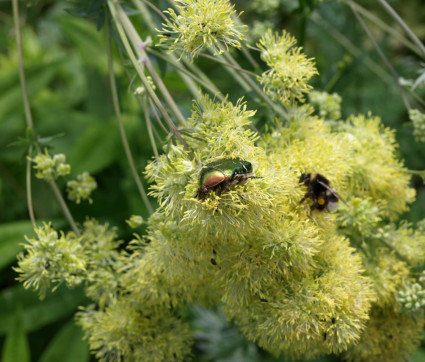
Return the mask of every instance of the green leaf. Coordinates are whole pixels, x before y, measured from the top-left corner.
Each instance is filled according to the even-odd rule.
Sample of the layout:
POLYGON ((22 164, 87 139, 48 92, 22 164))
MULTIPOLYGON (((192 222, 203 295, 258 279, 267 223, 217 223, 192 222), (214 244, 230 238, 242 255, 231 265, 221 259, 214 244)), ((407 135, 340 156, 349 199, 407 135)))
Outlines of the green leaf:
MULTIPOLYGON (((3 124, 2 120, 7 115, 17 111, 21 112, 23 108, 22 101, 22 92, 18 76, 18 71, 14 72, 8 71, 0 72, 0 124, 3 124), (9 86, 5 88, 4 83, 9 84, 9 86)), ((56 61, 49 64, 34 65, 26 68, 27 88, 30 98, 36 94, 39 90, 44 89, 57 74, 64 63, 63 61, 56 61)))
POLYGON ((76 325, 74 321, 72 320, 59 331, 49 344, 39 360, 39 362, 55 362, 59 361, 64 362, 73 362, 75 361, 84 362, 89 360, 89 349, 87 344, 83 339, 84 335, 80 327, 76 325))
POLYGON ((75 144, 73 150, 69 154, 68 160, 72 167, 73 174, 79 174, 85 171, 92 173, 94 173, 103 169, 113 163, 118 155, 119 137, 119 133, 117 125, 113 122, 103 122, 99 123, 93 124, 86 128, 75 144))
POLYGON ((22 243, 26 243, 25 242, 24 234, 31 238, 34 234, 33 227, 30 221, 19 221, 2 224, 0 224, 0 270, 5 267, 11 264, 16 259, 16 255, 23 249, 22 243))
POLYGON ((11 326, 8 334, 5 341, 2 356, 2 362, 25 362, 30 361, 30 353, 27 338, 23 327, 22 314, 21 308, 17 308, 15 312, 11 317, 11 326))
POLYGON ((53 293, 48 293, 45 299, 42 302, 38 297, 37 293, 31 290, 26 290, 21 286, 17 286, 12 288, 4 289, 0 295, 0 336, 8 333, 10 326, 13 322, 13 314, 17 304, 21 304, 23 309, 22 313, 23 325, 24 330, 28 332, 35 330, 43 326, 61 319, 74 313, 79 305, 83 305, 86 300, 83 290, 79 289, 69 290, 63 286, 53 293))

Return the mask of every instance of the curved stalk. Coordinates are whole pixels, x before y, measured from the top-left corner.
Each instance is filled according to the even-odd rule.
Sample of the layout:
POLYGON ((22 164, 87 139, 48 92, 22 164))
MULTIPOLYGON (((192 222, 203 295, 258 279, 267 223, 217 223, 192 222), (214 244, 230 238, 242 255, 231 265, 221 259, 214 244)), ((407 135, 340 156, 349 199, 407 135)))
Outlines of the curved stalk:
MULTIPOLYGON (((19 73, 22 92, 22 96, 24 105, 27 128, 34 129, 34 125, 30 105, 26 82, 22 49, 22 41, 19 20, 19 9, 18 0, 13 0, 12 2, 15 34, 17 43, 17 47, 19 67, 19 73)), ((77 236, 81 235, 79 230, 59 190, 55 181, 50 181, 49 183, 60 205, 63 212, 71 227, 77 236)), ((31 183, 31 161, 27 159, 26 176, 26 180, 27 200, 30 218, 33 225, 35 228, 36 224, 33 207, 31 183)), ((28 156, 30 156, 32 151, 32 146, 29 147, 28 156)), ((36 145, 37 149, 38 145, 36 145)))
POLYGON ((173 122, 156 94, 153 90, 148 81, 139 62, 137 60, 135 56, 132 48, 128 40, 120 21, 122 19, 118 17, 115 7, 117 0, 109 0, 108 3, 111 14, 116 26, 121 40, 128 55, 146 90, 148 94, 153 100, 164 117, 171 130, 183 146, 187 152, 190 158, 196 161, 193 153, 190 149, 187 144, 181 136, 173 122))
POLYGON ((107 53, 108 59, 109 77, 112 97, 114 110, 117 118, 121 139, 127 159, 129 163, 131 171, 139 192, 146 207, 149 213, 149 214, 153 214, 153 210, 148 198, 145 190, 136 169, 134 161, 128 141, 125 131, 120 108, 114 72, 112 49, 111 43, 110 24, 109 18, 108 17, 107 36, 107 53))
MULTIPOLYGON (((289 120, 289 117, 285 110, 283 109, 272 101, 263 91, 254 80, 247 76, 246 74, 242 73, 241 76, 256 93, 269 105, 283 118, 286 120, 289 120)), ((239 65, 229 53, 225 52, 224 53, 224 58, 231 64, 240 68, 239 65)))
POLYGON ((128 17, 125 13, 117 0, 109 0, 108 2, 114 8, 115 16, 119 19, 119 23, 122 28, 125 29, 125 33, 129 40, 130 40, 134 50, 140 54, 140 59, 146 66, 155 83, 173 112, 181 124, 186 124, 186 120, 180 111, 158 73, 157 73, 145 51, 146 44, 142 40, 134 28, 128 17))
POLYGON ((405 31, 414 43, 418 46, 422 53, 422 57, 425 58, 425 47, 423 43, 420 40, 407 25, 403 20, 394 10, 385 0, 378 0, 378 1, 385 10, 394 18, 405 31))

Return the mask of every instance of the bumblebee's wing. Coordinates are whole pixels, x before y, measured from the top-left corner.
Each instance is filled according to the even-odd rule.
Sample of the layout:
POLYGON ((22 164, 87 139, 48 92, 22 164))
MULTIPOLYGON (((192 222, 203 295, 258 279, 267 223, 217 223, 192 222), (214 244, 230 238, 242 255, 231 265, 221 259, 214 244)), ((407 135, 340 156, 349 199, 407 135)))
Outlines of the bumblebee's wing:
POLYGON ((328 185, 321 181, 316 179, 316 183, 317 182, 324 187, 329 191, 336 197, 342 201, 344 202, 344 204, 348 205, 346 201, 332 188, 328 185))

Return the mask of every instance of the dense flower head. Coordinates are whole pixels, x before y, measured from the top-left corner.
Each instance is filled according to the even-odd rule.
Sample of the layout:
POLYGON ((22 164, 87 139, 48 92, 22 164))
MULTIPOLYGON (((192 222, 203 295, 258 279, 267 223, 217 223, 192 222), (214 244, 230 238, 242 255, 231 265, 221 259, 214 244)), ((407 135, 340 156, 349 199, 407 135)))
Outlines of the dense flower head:
POLYGON ((84 308, 77 316, 78 321, 84 330, 90 330, 88 337, 89 342, 93 350, 97 351, 95 356, 101 361, 118 361, 122 360, 143 361, 151 361, 155 362, 176 360, 180 361, 190 353, 191 342, 188 325, 167 310, 163 310, 159 313, 135 302, 131 294, 116 300, 103 310, 96 310, 94 305, 84 308))
POLYGON ((92 204, 92 200, 90 197, 91 193, 97 188, 97 184, 95 179, 87 172, 83 172, 83 173, 77 176, 76 180, 68 181, 67 184, 68 199, 74 201, 78 204, 83 200, 87 199, 92 204))
POLYGON ((350 145, 352 150, 351 155, 352 176, 350 183, 351 192, 365 197, 369 197, 375 200, 381 200, 381 210, 383 215, 393 218, 402 212, 407 211, 407 204, 414 201, 415 193, 414 189, 409 186, 410 176, 404 172, 403 163, 396 158, 397 145, 395 141, 394 132, 387 128, 384 128, 379 117, 366 116, 351 116, 347 121, 347 128, 345 132, 347 135, 347 141, 350 145), (379 154, 379 158, 375 157, 379 154))
POLYGON ((243 31, 242 27, 237 25, 234 17, 236 13, 233 6, 226 0, 176 0, 178 13, 171 8, 164 12, 170 14, 170 17, 163 26, 160 42, 168 45, 170 51, 180 51, 190 59, 197 56, 204 48, 211 48, 215 54, 222 53, 224 47, 232 47, 241 48, 240 40, 244 39, 243 31))
POLYGON ((338 225, 344 233, 354 239, 369 237, 374 234, 381 220, 380 214, 379 201, 374 205, 374 202, 367 198, 351 197, 347 205, 341 205, 340 211, 338 214, 338 225))
POLYGON ((362 275, 361 258, 354 254, 345 238, 336 236, 336 217, 327 212, 310 215, 311 202, 299 203, 306 191, 299 182, 300 174, 319 170, 329 176, 336 188, 342 189, 349 167, 345 166, 344 136, 330 134, 330 129, 316 118, 310 118, 303 137, 270 144, 260 142, 254 132, 246 127, 253 112, 247 111, 244 103, 214 102, 204 96, 195 106, 187 128, 182 134, 187 145, 192 151, 199 163, 190 159, 184 147, 170 146, 167 154, 152 162, 147 168, 147 175, 154 182, 151 194, 158 198, 163 210, 151 217, 147 239, 151 241, 140 254, 139 266, 131 272, 133 282, 144 280, 144 287, 132 290, 140 296, 146 288, 152 288, 152 279, 161 285, 168 285, 172 293, 155 294, 158 299, 176 304, 181 293, 187 300, 205 303, 222 302, 227 316, 236 321, 244 335, 274 353, 284 352, 299 357, 342 351, 360 338, 374 294, 369 279, 362 275), (255 177, 221 192, 209 191, 204 199, 199 199, 199 190, 202 186, 202 171, 214 165, 214 171, 225 174, 225 168, 220 168, 229 158, 250 161, 255 177), (307 158, 304 142, 318 151, 307 158), (326 158, 336 146, 338 150, 330 163, 326 158))
POLYGON ((71 169, 70 165, 66 163, 66 158, 64 154, 55 154, 52 159, 46 148, 44 153, 39 153, 33 158, 30 160, 34 163, 34 167, 37 171, 35 175, 37 178, 46 180, 47 181, 52 181, 61 176, 65 176, 70 173, 71 169))
POLYGON ((277 118, 261 137, 249 127, 254 112, 243 102, 216 101, 202 95, 194 104, 192 114, 185 127, 177 129, 184 143, 164 145, 164 152, 146 167, 147 178, 151 181, 150 194, 156 198, 160 206, 146 222, 134 214, 128 224, 136 227, 146 223, 146 235, 135 234, 128 247, 122 250, 114 228, 88 219, 83 225, 81 238, 71 233, 58 235, 50 226, 38 231, 39 240, 31 239, 25 256, 20 256, 18 272, 25 285, 45 290, 51 283, 86 284, 86 295, 96 304, 83 309, 78 317, 92 348, 100 359, 157 360, 183 360, 190 349, 191 340, 187 325, 179 319, 179 311, 190 303, 212 306, 221 305, 227 318, 235 322, 244 336, 273 354, 283 354, 303 360, 330 353, 347 353, 347 358, 354 360, 372 360, 381 353, 380 343, 388 337, 390 326, 404 325, 411 340, 398 336, 392 350, 395 357, 405 356, 416 346, 423 320, 409 321, 407 312, 416 313, 416 305, 422 306, 422 293, 408 265, 419 267, 425 256, 425 236, 420 223, 416 230, 408 223, 384 224, 385 220, 396 218, 413 198, 402 163, 396 159, 394 134, 382 126, 379 117, 354 116, 338 122, 338 128, 315 114, 310 104, 291 108, 287 123, 277 118), (318 196, 310 186, 312 175, 321 175, 329 184, 326 190, 332 194, 341 208, 337 214, 318 207, 318 196), (61 261, 63 267, 72 270, 72 280, 65 269, 45 270, 46 260, 40 255, 66 254, 70 249, 76 259, 71 266, 80 265, 77 271, 61 261), (383 312, 391 319, 382 331, 377 327, 383 312))
POLYGON ((64 281, 68 286, 73 287, 83 282, 86 269, 86 251, 79 242, 78 238, 72 233, 65 234, 56 232, 49 223, 42 226, 36 229, 37 238, 27 239, 28 244, 25 244, 25 253, 18 254, 18 266, 15 270, 20 274, 19 280, 23 282, 26 288, 31 287, 39 291, 40 298, 44 298, 46 291, 52 284, 56 286, 64 281))
POLYGON ((370 319, 366 329, 363 333, 361 338, 360 343, 352 345, 344 355, 348 361, 358 361, 362 362, 373 361, 383 361, 394 362, 407 360, 409 357, 419 345, 422 339, 422 331, 424 320, 424 316, 416 316, 413 319, 410 315, 396 310, 391 304, 380 307, 374 307, 370 314, 370 319))
POLYGON ((285 105, 290 105, 296 102, 304 102, 304 94, 309 92, 313 88, 307 83, 313 75, 318 73, 311 58, 307 58, 300 47, 296 47, 296 39, 284 30, 281 36, 269 30, 259 41, 257 45, 261 50, 261 56, 263 60, 270 68, 259 77, 260 82, 264 87, 265 92, 273 99, 279 100, 285 105))

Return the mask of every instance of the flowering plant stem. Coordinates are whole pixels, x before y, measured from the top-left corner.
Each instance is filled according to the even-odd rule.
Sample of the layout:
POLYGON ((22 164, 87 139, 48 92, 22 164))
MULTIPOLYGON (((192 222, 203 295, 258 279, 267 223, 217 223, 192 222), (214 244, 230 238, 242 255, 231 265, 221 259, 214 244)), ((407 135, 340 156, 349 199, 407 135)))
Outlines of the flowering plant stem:
MULTIPOLYGON (((22 92, 22 96, 24 105, 26 122, 29 129, 33 130, 34 126, 27 89, 26 80, 24 69, 24 63, 22 51, 22 47, 21 34, 19 20, 19 9, 18 0, 13 0, 12 4, 13 8, 14 22, 14 27, 16 39, 18 57, 19 67, 19 73, 22 92)), ((49 182, 55 196, 61 207, 62 211, 76 235, 79 236, 80 232, 68 207, 55 181, 49 182)), ((27 159, 26 176, 26 180, 27 200, 30 219, 34 227, 36 227, 36 222, 33 207, 31 181, 31 160, 27 159)), ((30 146, 28 150, 28 158, 31 154, 34 146, 30 146)), ((35 146, 39 151, 41 149, 37 143, 35 146)))
POLYGON ((148 198, 145 190, 136 169, 133 158, 127 138, 124 127, 119 103, 114 71, 112 49, 110 29, 110 22, 108 17, 107 36, 107 51, 109 71, 109 77, 114 110, 116 114, 117 119, 122 143, 125 151, 126 156, 130 166, 132 174, 137 186, 139 192, 146 207, 150 214, 152 214, 153 210, 148 198))
POLYGON ((154 68, 145 51, 146 42, 143 42, 117 0, 109 0, 111 12, 113 7, 114 9, 116 17, 114 19, 117 25, 119 22, 129 39, 134 49, 139 52, 141 56, 140 59, 145 64, 158 87, 174 114, 181 123, 185 125, 186 121, 162 80, 154 68))
POLYGON ((425 47, 420 40, 412 31, 403 20, 394 10, 385 0, 378 0, 378 1, 385 10, 393 17, 406 32, 414 43, 418 46, 421 51, 422 56, 425 60, 425 47))
MULTIPOLYGON (((116 0, 109 0, 108 3, 111 14, 114 21, 120 37, 125 49, 142 82, 150 97, 151 97, 166 121, 171 131, 177 138, 185 148, 191 158, 194 159, 194 155, 179 133, 173 122, 159 99, 150 85, 139 62, 135 56, 122 25, 123 24, 127 25, 126 30, 130 31, 129 37, 132 37, 133 45, 137 50, 137 47, 144 44, 139 37, 120 6, 116 0), (120 10, 121 16, 119 17, 117 13, 120 10)), ((144 50, 139 47, 142 52, 143 58, 148 64, 149 60, 144 50)), ((153 66, 149 69, 152 70, 153 66)), ((177 113, 175 117, 178 117, 177 113)), ((165 92, 169 94, 168 91, 165 92)))

